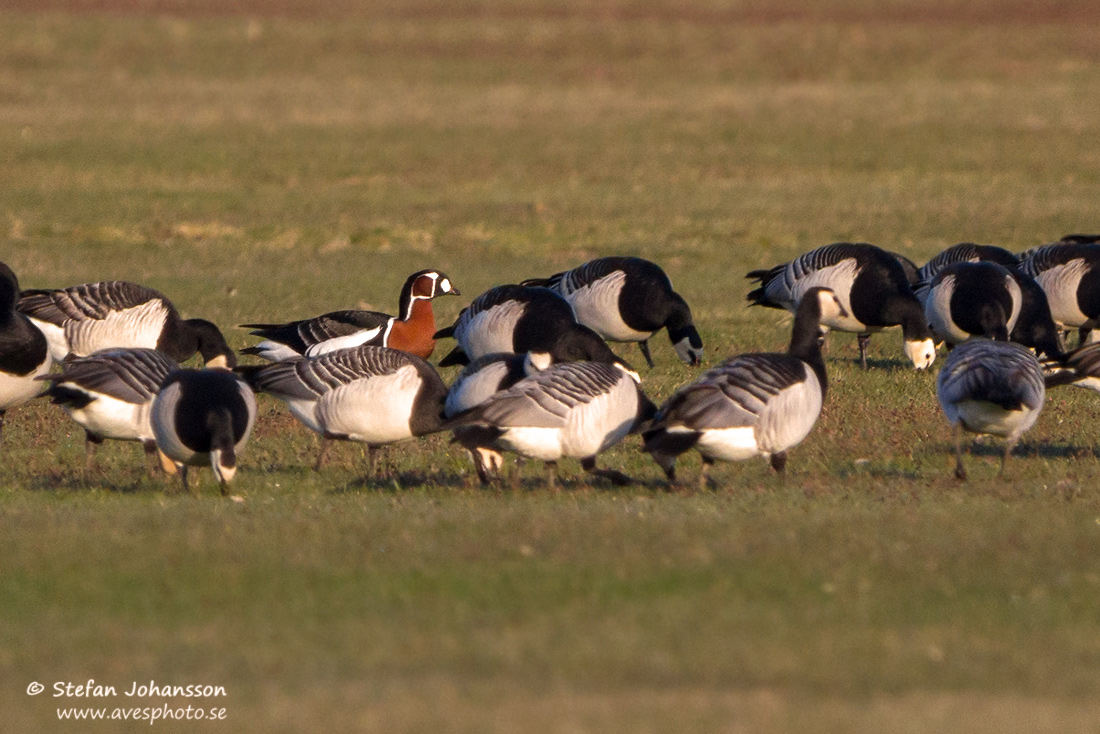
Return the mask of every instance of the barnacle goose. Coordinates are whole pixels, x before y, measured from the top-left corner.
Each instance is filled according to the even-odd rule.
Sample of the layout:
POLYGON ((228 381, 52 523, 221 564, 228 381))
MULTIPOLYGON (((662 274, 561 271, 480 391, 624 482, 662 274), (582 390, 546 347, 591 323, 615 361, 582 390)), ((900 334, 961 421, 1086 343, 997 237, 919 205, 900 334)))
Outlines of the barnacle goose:
POLYGON ((963 343, 951 351, 937 379, 937 396, 941 407, 954 431, 956 458, 955 477, 963 481, 967 478, 962 455, 962 431, 1000 436, 1006 439, 1000 470, 1002 474, 1009 455, 1023 433, 1030 429, 1037 419, 1045 400, 1045 381, 1039 361, 1026 347, 1010 342, 1000 342, 982 339, 963 343))
POLYGON ((971 262, 965 261, 952 264, 939 270, 926 289, 925 315, 936 338, 953 346, 976 336, 1007 342, 1019 316, 1022 304, 1022 292, 1012 272, 1002 265, 988 261, 971 262))
POLYGON ((702 341, 693 323, 691 311, 685 300, 674 291, 669 277, 656 263, 637 257, 605 257, 592 260, 571 270, 555 274, 545 279, 532 279, 521 282, 522 286, 549 288, 568 301, 578 322, 589 327, 606 340, 616 342, 637 342, 648 365, 654 366, 647 340, 660 328, 665 328, 677 354, 682 361, 693 366, 698 365, 703 355, 702 341))
POLYGON ((154 349, 137 348, 102 350, 86 357, 74 358, 64 362, 60 373, 44 375, 38 379, 50 382, 47 392, 53 403, 62 407, 85 431, 85 471, 92 471, 97 446, 107 439, 138 441, 143 445, 150 475, 156 467, 156 439, 152 424, 152 404, 157 393, 169 374, 180 368, 176 361, 154 349))
MULTIPOLYGON (((550 366, 555 360, 550 353, 530 352, 525 354, 496 353, 480 357, 465 367, 448 390, 444 406, 444 417, 450 419, 485 402, 494 395, 511 387, 525 377, 550 366)), ((454 440, 465 447, 473 458, 478 477, 482 484, 487 484, 503 465, 503 457, 497 450, 477 444, 478 430, 467 427, 454 428, 454 440)))
POLYGON ((236 358, 216 325, 203 319, 183 319, 173 304, 160 292, 137 284, 120 281, 107 281, 69 287, 64 289, 33 289, 22 292, 17 308, 31 319, 46 335, 55 360, 59 361, 70 355, 87 356, 99 350, 118 347, 158 349, 179 363, 185 361, 199 351, 206 366, 230 368, 236 365, 236 358))
POLYGON ((576 322, 571 306, 560 296, 546 288, 514 285, 503 285, 492 288, 479 296, 461 312, 453 325, 436 333, 436 338, 453 337, 459 345, 440 361, 440 367, 467 363, 487 354, 502 353, 550 352, 565 360, 590 360, 613 362, 618 359, 599 335, 590 328, 576 322))
POLYGON ((448 421, 446 428, 465 430, 464 444, 502 451, 510 451, 545 462, 548 469, 548 484, 554 488, 557 478, 557 461, 563 457, 579 458, 585 471, 620 485, 631 484, 633 480, 621 472, 596 468, 597 455, 617 443, 652 415, 654 407, 638 386, 637 376, 622 365, 597 362, 572 362, 551 365, 520 380, 510 388, 491 396, 488 400, 448 421))
POLYGON ((360 310, 341 310, 308 319, 279 324, 255 323, 240 325, 254 330, 249 333, 265 338, 258 345, 241 350, 242 354, 252 354, 273 361, 305 356, 315 356, 340 349, 362 345, 383 346, 403 350, 426 360, 434 350, 435 319, 431 301, 440 295, 461 295, 445 274, 436 270, 421 270, 409 276, 401 290, 399 301, 399 318, 380 312, 360 310))
POLYGON ((1046 294, 1053 319, 1062 330, 1079 329, 1082 343, 1091 340, 1089 332, 1095 328, 1100 317, 1100 245, 1085 236, 1071 236, 1069 240, 1036 248, 1026 253, 1019 266, 1019 271, 1033 278, 1042 288, 1046 294))
POLYGON ((843 306, 844 316, 826 316, 821 326, 858 334, 861 364, 865 369, 867 348, 871 333, 896 325, 902 326, 905 353, 917 369, 926 369, 935 360, 935 347, 920 303, 914 295, 902 267, 896 258, 886 251, 868 244, 839 243, 819 248, 768 270, 754 270, 746 276, 760 282, 760 287, 747 294, 750 304, 795 311, 807 291, 815 286, 832 289, 843 306))
POLYGON ((0 262, 0 432, 2 432, 4 417, 7 410, 19 406, 41 393, 43 387, 35 378, 49 371, 54 362, 45 337, 26 316, 16 310, 16 303, 20 293, 17 277, 6 264, 0 262))
POLYGON ((228 493, 228 484, 236 474, 239 455, 246 444, 256 419, 257 407, 254 393, 245 382, 228 370, 215 368, 198 370, 178 370, 169 374, 153 401, 152 410, 152 424, 157 446, 164 459, 164 469, 179 472, 184 490, 188 490, 188 467, 210 465, 224 495, 228 493))
POLYGON ((256 368, 240 368, 252 386, 285 402, 291 413, 308 428, 322 436, 322 447, 314 468, 319 471, 323 465, 329 440, 349 440, 368 444, 368 474, 374 474, 378 449, 384 445, 441 431, 443 407, 447 389, 433 367, 417 356, 392 348, 363 345, 327 353, 313 358, 295 358, 256 368))
POLYGON ((1014 271, 1019 262, 1017 256, 1003 248, 966 242, 952 246, 940 252, 918 269, 916 276, 916 282, 912 284, 914 293, 923 305, 926 301, 928 288, 932 281, 941 270, 953 264, 965 262, 994 262, 1014 271))
POLYGON ((806 438, 820 414, 827 386, 825 365, 821 352, 819 325, 825 321, 846 318, 846 311, 837 295, 828 288, 814 287, 803 293, 796 311, 788 353, 753 353, 736 356, 707 371, 696 381, 676 391, 658 411, 650 426, 643 432, 644 448, 665 472, 670 483, 676 482, 675 465, 678 456, 694 447, 703 457, 699 485, 705 488, 710 465, 716 461, 738 461, 757 456, 768 457, 775 472, 784 472, 788 450, 806 438))

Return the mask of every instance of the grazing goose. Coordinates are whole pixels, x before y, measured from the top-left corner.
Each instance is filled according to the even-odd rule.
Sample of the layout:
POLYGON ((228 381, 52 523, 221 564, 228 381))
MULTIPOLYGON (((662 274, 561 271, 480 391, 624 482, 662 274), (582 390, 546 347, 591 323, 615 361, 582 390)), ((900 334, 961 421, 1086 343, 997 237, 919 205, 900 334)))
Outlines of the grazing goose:
POLYGON ((242 350, 242 354, 253 354, 274 362, 304 356, 313 357, 340 349, 365 345, 388 347, 408 352, 424 359, 428 358, 434 350, 435 319, 431 301, 440 295, 461 295, 444 273, 434 270, 421 270, 409 276, 402 289, 399 300, 399 317, 373 311, 355 310, 336 311, 313 318, 281 324, 241 324, 243 328, 255 329, 250 334, 265 338, 260 344, 242 350))
POLYGON ((826 321, 846 318, 845 308, 835 293, 827 288, 815 287, 803 293, 795 316, 788 353, 754 353, 737 356, 707 371, 696 381, 678 390, 660 409, 644 434, 644 451, 650 453, 672 483, 676 482, 675 463, 679 455, 693 448, 701 454, 703 463, 698 485, 705 488, 710 465, 717 461, 738 461, 757 456, 769 457, 774 471, 785 472, 787 451, 806 437, 818 419, 827 387, 825 364, 821 353, 819 325, 826 321))
POLYGON ((1090 333, 1100 318, 1100 244, 1075 240, 1038 247, 1026 253, 1019 267, 1020 272, 1034 279, 1046 293, 1052 317, 1061 330, 1079 329, 1082 343, 1091 340, 1090 333))
POLYGON ((941 268, 926 289, 925 316, 936 338, 953 346, 976 336, 1008 342, 1010 332, 1014 329, 1022 307, 1022 292, 1012 272, 1002 265, 987 261, 972 262, 962 261, 941 268))
POLYGON ((589 327, 606 340, 616 342, 637 342, 648 365, 654 367, 648 346, 648 339, 661 328, 665 328, 677 354, 682 361, 693 366, 698 365, 703 355, 702 341, 693 323, 691 312, 685 300, 674 291, 667 275, 656 263, 636 257, 606 257, 592 260, 574 269, 553 275, 548 278, 523 281, 521 286, 549 288, 569 302, 577 322, 589 327))
POLYGON ((1044 377, 1038 359, 1025 347, 1009 342, 978 340, 963 343, 952 350, 937 380, 937 397, 946 417, 953 427, 957 462, 954 476, 961 481, 967 478, 962 455, 962 431, 1000 436, 1006 439, 1000 470, 1002 475, 1008 458, 1019 439, 1037 420, 1045 399, 1044 377))
POLYGON ((143 445, 146 454, 148 470, 151 475, 156 467, 156 439, 152 424, 152 403, 160 387, 171 373, 181 368, 178 363, 157 350, 140 348, 103 350, 86 357, 70 359, 62 364, 62 372, 39 377, 51 383, 47 392, 54 404, 60 405, 86 432, 86 452, 85 471, 93 470, 96 447, 106 439, 137 441, 143 445))
POLYGON ((41 393, 43 385, 35 380, 50 370, 53 361, 45 336, 26 316, 16 310, 16 303, 20 293, 17 277, 6 264, 0 262, 0 432, 2 432, 4 417, 7 410, 21 405, 41 393))
MULTIPOLYGON (((502 353, 486 355, 475 360, 465 367, 448 390, 444 406, 444 417, 450 419, 485 402, 494 395, 511 387, 522 379, 535 372, 546 369, 554 360, 552 354, 530 352, 525 354, 510 354, 502 353)), ((472 456, 479 479, 482 484, 487 484, 503 465, 503 457, 498 451, 478 445, 478 428, 459 427, 454 429, 454 440, 465 447, 472 456)))
POLYGON ((203 319, 182 319, 174 305, 159 291, 128 282, 106 281, 53 290, 37 289, 24 291, 16 307, 31 319, 46 335, 55 360, 60 361, 70 354, 80 357, 108 348, 156 348, 178 362, 183 362, 199 351, 206 366, 230 368, 236 365, 236 358, 216 325, 203 319))
POLYGON ((488 354, 503 353, 550 352, 562 360, 590 360, 606 362, 620 361, 595 331, 575 321, 572 308, 563 298, 546 288, 505 285, 492 288, 479 296, 461 312, 454 325, 436 333, 436 338, 454 337, 459 345, 439 362, 441 367, 468 363, 488 354))
POLYGON ((434 369, 422 359, 406 352, 390 348, 364 345, 324 354, 314 358, 297 358, 243 371, 246 378, 257 389, 286 402, 290 412, 308 428, 322 436, 322 447, 314 468, 319 471, 323 465, 329 440, 349 440, 368 444, 368 474, 374 474, 378 449, 384 445, 441 431, 443 404, 448 390, 434 369))
POLYGON ((542 460, 547 464, 549 486, 555 487, 557 478, 557 461, 563 457, 579 458, 585 471, 620 485, 630 484, 634 480, 620 472, 596 468, 596 456, 617 443, 651 415, 654 407, 638 386, 636 376, 622 365, 593 362, 573 362, 552 365, 522 379, 510 388, 494 395, 484 402, 447 422, 446 428, 466 430, 465 444, 502 451, 511 451, 526 457, 542 460))
POLYGON ((843 316, 829 315, 821 323, 825 327, 858 334, 861 365, 866 368, 866 352, 871 333, 896 325, 902 326, 905 353, 917 369, 926 369, 935 360, 935 347, 920 303, 913 294, 902 267, 894 256, 884 250, 868 244, 837 243, 814 250, 768 270, 758 270, 748 273, 747 277, 760 282, 760 287, 747 294, 750 304, 795 311, 805 294, 813 287, 825 287, 833 290, 843 307, 843 316))
POLYGON ((236 474, 238 456, 246 444, 256 419, 257 409, 255 396, 247 384, 231 372, 221 369, 178 370, 169 374, 153 401, 152 410, 152 423, 157 446, 166 460, 165 470, 178 470, 185 492, 188 488, 188 466, 210 465, 224 495, 228 494, 228 484, 236 474))
POLYGON ((994 262, 1014 271, 1019 262, 1018 258, 1008 250, 999 247, 970 243, 960 243, 944 250, 925 263, 917 272, 917 281, 913 285, 914 293, 923 305, 926 301, 928 288, 932 281, 941 270, 953 264, 965 262, 994 262))

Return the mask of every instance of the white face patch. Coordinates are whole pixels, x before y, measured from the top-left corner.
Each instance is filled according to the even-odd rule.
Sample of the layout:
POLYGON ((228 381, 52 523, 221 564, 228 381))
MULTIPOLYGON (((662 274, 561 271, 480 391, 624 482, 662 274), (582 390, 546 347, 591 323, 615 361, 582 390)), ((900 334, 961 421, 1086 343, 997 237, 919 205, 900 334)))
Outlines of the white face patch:
POLYGON ((524 363, 524 368, 525 374, 529 375, 535 372, 542 371, 551 366, 553 359, 549 353, 543 352, 529 352, 526 356, 524 363))
POLYGON ((452 289, 450 282, 448 278, 443 278, 439 283, 438 287, 441 293, 451 293, 452 289))
POLYGON ((229 367, 226 355, 217 355, 206 363, 206 367, 227 370, 229 369, 229 367))
POLYGON ((917 370, 923 370, 931 366, 935 359, 936 355, 934 341, 931 338, 920 341, 906 341, 904 344, 904 350, 906 355, 912 362, 917 370))
POLYGON ((674 348, 681 361, 690 365, 695 365, 701 362, 703 355, 703 348, 696 348, 691 345, 689 337, 685 337, 674 344, 674 348))

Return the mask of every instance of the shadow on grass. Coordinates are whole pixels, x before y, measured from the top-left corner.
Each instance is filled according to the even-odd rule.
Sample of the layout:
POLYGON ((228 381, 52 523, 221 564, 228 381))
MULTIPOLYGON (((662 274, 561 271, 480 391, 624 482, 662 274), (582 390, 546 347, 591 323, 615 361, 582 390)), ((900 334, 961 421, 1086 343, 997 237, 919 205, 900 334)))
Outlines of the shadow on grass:
MULTIPOLYGON (((1079 459, 1091 457, 1100 459, 1100 447, 1086 447, 1063 443, 1056 444, 1046 443, 1021 443, 1013 449, 1010 459, 1018 458, 1071 459, 1079 459)), ((968 454, 978 457, 1002 457, 1004 450, 1004 443, 997 441, 976 442, 971 441, 969 447, 964 443, 964 456, 968 454)), ((954 445, 946 447, 946 451, 954 456, 954 445)))
POLYGON ((28 484, 28 489, 33 492, 87 492, 95 490, 123 494, 132 494, 158 492, 170 493, 180 490, 178 478, 161 474, 151 477, 144 474, 113 477, 107 471, 97 470, 85 475, 84 471, 65 470, 55 470, 32 478, 28 484))

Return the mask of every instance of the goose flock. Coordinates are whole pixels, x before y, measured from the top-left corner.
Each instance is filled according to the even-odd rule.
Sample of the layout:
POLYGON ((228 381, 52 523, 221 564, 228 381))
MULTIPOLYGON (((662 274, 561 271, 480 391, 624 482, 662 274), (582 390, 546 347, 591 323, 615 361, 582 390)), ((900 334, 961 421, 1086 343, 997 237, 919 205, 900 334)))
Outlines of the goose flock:
POLYGON ((748 293, 749 304, 788 310, 795 314, 787 352, 738 354, 705 371, 657 407, 643 392, 641 376, 608 345, 635 342, 649 367, 654 366, 648 340, 664 328, 679 360, 692 367, 703 362, 703 344, 689 308, 658 264, 636 257, 603 257, 558 274, 493 287, 469 302, 451 326, 437 330, 431 301, 443 295, 461 295, 448 276, 434 269, 410 274, 399 296, 398 315, 348 309, 281 323, 241 324, 262 341, 240 352, 266 361, 242 366, 215 323, 183 317, 162 293, 136 284, 111 280, 56 289, 21 290, 12 270, 0 262, 0 430, 5 412, 44 394, 86 431, 85 471, 93 470, 97 446, 107 439, 141 442, 149 470, 178 475, 187 491, 189 467, 209 466, 225 495, 257 419, 256 392, 272 395, 323 441, 314 468, 320 472, 331 440, 366 443, 371 476, 381 447, 447 430, 470 455, 482 484, 499 479, 508 453, 546 463, 548 485, 555 486, 559 459, 576 458, 586 472, 622 486, 635 481, 620 471, 597 467, 597 457, 632 433, 641 434, 642 448, 675 485, 677 458, 694 449, 702 458, 699 487, 707 486, 711 464, 762 456, 781 474, 790 451, 812 431, 824 404, 828 383, 822 345, 829 330, 856 333, 864 370, 871 333, 900 326, 906 357, 918 371, 931 367, 942 343, 949 352, 934 389, 955 437, 956 477, 964 480, 963 432, 1004 437, 1001 472, 1014 446, 1037 419, 1049 388, 1071 385, 1100 389, 1100 236, 1072 235, 1017 255, 998 247, 965 243, 947 249, 919 267, 901 255, 864 243, 833 243, 787 262, 746 274, 759 285, 748 293), (464 367, 449 387, 429 360, 441 338, 457 343, 437 364, 464 367), (197 353, 205 364, 201 370, 180 367, 197 353), (1068 348, 1069 334, 1076 329, 1078 345, 1068 348))

